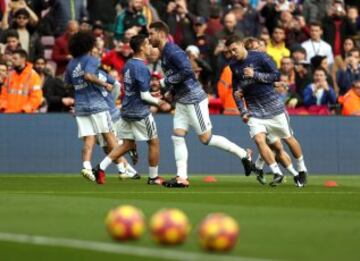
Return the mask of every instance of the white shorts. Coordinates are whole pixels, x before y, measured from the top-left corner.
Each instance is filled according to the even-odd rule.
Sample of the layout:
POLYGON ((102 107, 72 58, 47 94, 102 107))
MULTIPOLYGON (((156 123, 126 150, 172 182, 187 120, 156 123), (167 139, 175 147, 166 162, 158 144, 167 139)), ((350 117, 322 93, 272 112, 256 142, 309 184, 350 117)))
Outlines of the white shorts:
MULTIPOLYGON (((114 128, 113 132, 117 140, 119 145, 123 144, 122 143, 122 140, 117 138, 118 136, 118 130, 120 126, 120 119, 115 122, 113 122, 113 126, 114 128)), ((97 136, 96 134, 96 140, 97 144, 101 147, 107 147, 107 144, 102 134, 98 134, 97 136)))
POLYGON ((288 138, 292 136, 293 132, 290 126, 289 118, 286 112, 276 116, 270 119, 260 119, 251 117, 247 123, 250 128, 250 134, 251 138, 260 133, 265 133, 267 136, 267 140, 269 144, 273 144, 275 142, 279 139, 288 138))
POLYGON ((193 104, 188 104, 176 103, 176 108, 174 118, 174 129, 183 129, 187 131, 191 125, 197 134, 198 135, 204 134, 206 132, 212 129, 212 126, 209 115, 208 102, 208 98, 199 103, 193 104))
POLYGON ((119 124, 117 126, 117 134, 118 138, 139 141, 148 141, 157 138, 157 129, 156 124, 152 115, 151 114, 144 119, 136 121, 131 121, 123 119, 118 120, 119 124))
POLYGON ((94 136, 98 134, 104 133, 108 133, 113 131, 113 122, 112 124, 110 113, 106 111, 98 113, 87 116, 76 116, 76 120, 78 127, 78 137, 81 138, 87 136, 94 136))

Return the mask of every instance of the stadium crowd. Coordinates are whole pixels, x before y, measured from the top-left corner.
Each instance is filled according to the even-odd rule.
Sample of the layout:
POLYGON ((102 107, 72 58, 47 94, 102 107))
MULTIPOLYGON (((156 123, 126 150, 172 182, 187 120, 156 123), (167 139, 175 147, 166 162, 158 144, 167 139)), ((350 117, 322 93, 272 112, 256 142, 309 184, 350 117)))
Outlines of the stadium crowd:
MULTIPOLYGON (((129 42, 132 36, 146 32, 149 24, 160 19, 166 22, 170 29, 171 39, 187 52, 192 64, 193 69, 210 99, 209 107, 211 113, 234 115, 239 113, 232 94, 232 74, 228 65, 230 54, 225 45, 225 40, 232 35, 243 37, 247 49, 265 52, 272 57, 281 73, 281 79, 274 86, 283 99, 290 114, 302 114, 331 115, 336 114, 360 116, 360 18, 358 14, 360 1, 324 0, 144 0, 0 0, 1 23, 0 40, 0 81, 1 85, 0 112, 10 113, 59 112, 73 111, 74 102, 74 92, 64 84, 63 77, 66 66, 72 58, 68 50, 68 42, 70 37, 79 31, 92 31, 96 39, 96 45, 91 54, 100 59, 104 69, 121 82, 123 69, 126 61, 133 54, 129 42)), ((159 50, 154 49, 146 64, 152 73, 151 85, 154 96, 160 96, 160 81, 163 77, 159 50)), ((172 111, 173 107, 170 100, 168 105, 162 107, 165 112, 172 111)), ((121 96, 117 103, 121 107, 121 96)))

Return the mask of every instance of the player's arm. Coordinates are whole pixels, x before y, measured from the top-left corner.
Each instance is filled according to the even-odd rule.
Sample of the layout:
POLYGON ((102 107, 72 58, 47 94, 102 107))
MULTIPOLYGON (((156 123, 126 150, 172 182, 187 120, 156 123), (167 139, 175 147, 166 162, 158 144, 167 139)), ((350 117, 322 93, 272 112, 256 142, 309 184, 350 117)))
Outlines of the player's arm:
POLYGON ((242 117, 245 115, 248 115, 249 113, 246 108, 243 97, 242 96, 242 90, 241 81, 238 76, 234 71, 232 74, 233 96, 236 104, 240 112, 242 117))
POLYGON ((157 106, 159 106, 164 102, 158 98, 152 96, 150 92, 150 85, 151 77, 150 73, 147 68, 142 68, 141 70, 137 71, 136 72, 135 79, 139 87, 141 99, 147 103, 157 106))
POLYGON ((112 84, 110 84, 105 81, 99 79, 96 75, 98 69, 100 64, 99 63, 96 58, 92 57, 87 63, 84 69, 85 75, 84 73, 84 77, 85 81, 95 84, 95 85, 103 87, 109 91, 113 90, 112 89, 112 84))
POLYGON ((265 54, 260 53, 258 54, 262 56, 260 60, 261 60, 261 65, 263 69, 263 72, 254 71, 253 78, 257 81, 263 83, 272 83, 279 80, 280 76, 280 72, 278 71, 274 62, 271 57, 265 54))

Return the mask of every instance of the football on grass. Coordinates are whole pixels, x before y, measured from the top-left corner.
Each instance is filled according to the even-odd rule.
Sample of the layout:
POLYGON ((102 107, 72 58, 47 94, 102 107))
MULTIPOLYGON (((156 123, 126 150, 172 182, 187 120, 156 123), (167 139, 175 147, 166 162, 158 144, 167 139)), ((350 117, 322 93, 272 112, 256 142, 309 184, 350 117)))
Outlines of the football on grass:
POLYGON ((200 245, 203 249, 208 251, 223 252, 231 250, 235 245, 237 241, 239 233, 239 227, 236 221, 231 217, 225 214, 221 213, 213 213, 215 214, 210 214, 204 219, 200 225, 198 232, 200 245))
POLYGON ((162 209, 155 213, 151 218, 149 227, 153 239, 156 242, 163 245, 175 245, 183 243, 186 239, 190 231, 190 227, 188 219, 185 213, 178 209, 162 209))
POLYGON ((129 205, 124 205, 113 209, 109 211, 105 220, 106 228, 110 235, 113 239, 122 241, 127 240, 134 240, 138 239, 143 235, 145 228, 144 216, 141 210, 129 205))

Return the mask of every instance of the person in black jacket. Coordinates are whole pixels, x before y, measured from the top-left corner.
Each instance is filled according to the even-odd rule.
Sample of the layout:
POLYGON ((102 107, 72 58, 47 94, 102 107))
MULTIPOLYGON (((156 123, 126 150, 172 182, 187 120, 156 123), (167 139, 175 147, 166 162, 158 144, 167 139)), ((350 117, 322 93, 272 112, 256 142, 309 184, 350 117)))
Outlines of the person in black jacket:
POLYGON ((74 105, 74 90, 65 88, 65 84, 61 79, 53 77, 49 71, 46 67, 46 60, 41 57, 35 60, 34 67, 35 71, 39 74, 42 80, 42 86, 44 97, 48 106, 47 111, 50 112, 67 112, 72 110, 74 105))

